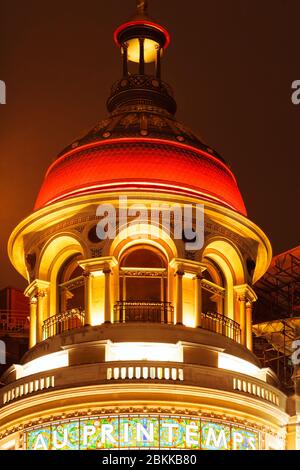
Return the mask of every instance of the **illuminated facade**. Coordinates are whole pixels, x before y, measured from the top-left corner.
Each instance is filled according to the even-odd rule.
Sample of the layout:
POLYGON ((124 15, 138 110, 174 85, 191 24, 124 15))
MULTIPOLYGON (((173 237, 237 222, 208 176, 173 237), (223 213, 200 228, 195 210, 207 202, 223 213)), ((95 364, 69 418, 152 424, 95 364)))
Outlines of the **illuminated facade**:
POLYGON ((262 368, 252 350, 252 306, 256 299, 252 286, 267 270, 272 255, 269 241, 262 231, 247 218, 245 207, 234 176, 222 158, 175 119, 176 105, 170 87, 161 80, 161 58, 170 41, 168 32, 146 16, 145 2, 138 2, 138 15, 117 29, 114 38, 122 53, 123 76, 113 87, 107 104, 109 115, 88 134, 64 150, 49 168, 37 199, 34 212, 14 229, 9 242, 9 254, 14 267, 29 281, 26 293, 30 300, 30 348, 19 365, 12 366, 1 379, 5 384, 0 391, 0 449, 33 449, 174 448, 187 449, 273 449, 296 448, 296 442, 287 408, 287 397, 279 390, 277 378, 271 370, 262 368), (156 225, 142 213, 141 207, 150 211, 154 204, 182 209, 186 205, 204 205, 204 247, 195 250, 187 249, 187 240, 174 237, 176 215, 170 218, 171 230, 167 229, 160 217, 156 225), (102 240, 97 236, 98 208, 115 207, 118 221, 115 238, 102 240), (129 213, 125 223, 119 196, 137 213, 129 213))

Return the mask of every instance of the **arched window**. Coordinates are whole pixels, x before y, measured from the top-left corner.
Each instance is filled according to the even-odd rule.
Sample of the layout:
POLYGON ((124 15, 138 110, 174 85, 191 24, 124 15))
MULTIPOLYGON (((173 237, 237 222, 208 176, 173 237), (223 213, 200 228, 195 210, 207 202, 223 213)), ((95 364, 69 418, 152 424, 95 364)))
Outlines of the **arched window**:
POLYGON ((84 310, 84 280, 82 268, 78 265, 78 261, 81 259, 81 255, 75 255, 67 260, 61 267, 57 277, 58 285, 58 312, 63 313, 73 309, 84 310))
POLYGON ((167 272, 166 265, 166 261, 161 253, 157 250, 151 247, 144 246, 140 246, 127 251, 121 260, 120 285, 121 299, 129 301, 142 301, 155 302, 164 301, 166 297, 166 284, 165 280, 167 272))
POLYGON ((157 249, 149 245, 138 245, 127 250, 121 259, 120 266, 120 289, 121 321, 168 321, 167 292, 167 261, 162 253, 157 249))
POLYGON ((210 260, 205 262, 206 266, 206 270, 203 272, 202 291, 202 309, 203 313, 214 313, 224 314, 225 285, 225 281, 224 276, 222 272, 216 264, 210 260))

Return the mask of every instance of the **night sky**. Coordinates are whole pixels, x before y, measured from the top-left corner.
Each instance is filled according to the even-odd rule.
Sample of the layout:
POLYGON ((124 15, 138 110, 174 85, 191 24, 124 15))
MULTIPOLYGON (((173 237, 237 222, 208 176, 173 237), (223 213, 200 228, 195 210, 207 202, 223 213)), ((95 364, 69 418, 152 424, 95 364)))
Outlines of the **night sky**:
MULTIPOLYGON (((149 14, 168 28, 173 41, 163 60, 163 79, 171 84, 175 92, 178 105, 177 117, 188 125, 223 156, 235 173, 251 219, 259 225, 269 236, 276 254, 298 245, 300 240, 299 215, 300 106, 291 103, 291 85, 294 80, 300 80, 299 32, 300 28, 300 0, 149 0, 149 14)), ((114 29, 135 12, 135 0, 0 0, 0 79, 5 80, 7 87, 7 105, 0 105, 0 165, 1 183, 0 288, 9 285, 24 288, 25 282, 10 265, 6 250, 8 237, 14 227, 31 212, 45 172, 50 163, 63 148, 92 127, 106 115, 105 103, 112 83, 121 77, 121 63, 118 50, 112 39, 114 29)))

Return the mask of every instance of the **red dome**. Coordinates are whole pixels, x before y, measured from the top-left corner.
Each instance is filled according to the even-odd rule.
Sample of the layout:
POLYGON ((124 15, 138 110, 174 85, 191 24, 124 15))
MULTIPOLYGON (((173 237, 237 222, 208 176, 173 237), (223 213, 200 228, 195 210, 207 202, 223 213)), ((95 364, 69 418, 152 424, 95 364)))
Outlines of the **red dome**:
POLYGON ((90 143, 69 151, 61 156, 52 164, 47 173, 36 202, 35 210, 54 202, 79 195, 97 193, 110 190, 118 191, 141 190, 150 190, 154 192, 165 192, 197 196, 220 204, 246 215, 246 210, 234 176, 226 164, 214 156, 204 151, 185 144, 159 139, 139 138, 122 138, 90 143))

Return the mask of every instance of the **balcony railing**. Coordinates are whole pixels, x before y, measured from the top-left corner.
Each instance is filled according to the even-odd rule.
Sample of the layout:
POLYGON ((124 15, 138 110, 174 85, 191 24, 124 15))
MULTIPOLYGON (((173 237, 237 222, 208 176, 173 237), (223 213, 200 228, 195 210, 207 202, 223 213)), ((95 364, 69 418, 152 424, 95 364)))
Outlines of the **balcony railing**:
POLYGON ((254 377, 248 376, 238 372, 216 368, 213 368, 213 374, 207 374, 207 366, 192 364, 158 361, 114 361, 110 362, 89 364, 83 376, 82 371, 82 365, 69 367, 69 372, 62 373, 60 369, 56 371, 38 373, 31 377, 25 377, 7 385, 0 389, 0 406, 35 395, 47 394, 55 391, 63 396, 65 389, 74 389, 74 397, 78 388, 84 384, 90 387, 94 394, 101 393, 99 385, 105 384, 124 383, 128 387, 137 383, 160 384, 169 384, 172 391, 172 385, 181 386, 191 386, 209 390, 213 389, 227 393, 234 393, 237 399, 249 400, 249 398, 258 400, 256 404, 263 403, 278 407, 283 411, 286 410, 286 396, 272 385, 254 377))
MULTIPOLYGON (((161 302, 123 301, 118 301, 114 307, 114 323, 142 322, 148 322, 170 324, 174 324, 174 309, 170 302, 161 302)), ((49 338, 67 331, 79 328, 84 326, 85 312, 79 309, 73 309, 66 312, 55 315, 44 321, 43 328, 43 339, 49 338)), ((225 336, 239 343, 240 342, 241 332, 239 324, 231 319, 221 314, 214 312, 201 313, 201 319, 200 328, 225 336)))
MULTIPOLYGON (((164 323, 171 324, 174 322, 174 309, 170 302, 149 302, 127 301, 120 301, 115 304, 114 311, 114 322, 118 323, 133 322, 137 321, 146 322, 164 323)), ((238 323, 223 315, 215 312, 201 313, 201 322, 200 327, 207 330, 223 335, 237 342, 240 342, 241 331, 238 323)))
POLYGON ((148 301, 144 302, 140 301, 120 301, 115 304, 114 309, 114 322, 118 323, 131 322, 146 322, 163 323, 170 324, 174 322, 174 309, 170 302, 156 302, 148 301))
POLYGON ((233 320, 221 314, 214 312, 201 313, 201 323, 200 327, 207 330, 220 334, 229 338, 237 342, 240 342, 241 332, 239 324, 233 320))
POLYGON ((63 332, 79 328, 84 325, 85 311, 78 309, 71 309, 69 311, 55 315, 51 317, 44 321, 43 328, 43 340, 53 336, 63 333, 63 332))

